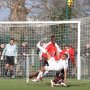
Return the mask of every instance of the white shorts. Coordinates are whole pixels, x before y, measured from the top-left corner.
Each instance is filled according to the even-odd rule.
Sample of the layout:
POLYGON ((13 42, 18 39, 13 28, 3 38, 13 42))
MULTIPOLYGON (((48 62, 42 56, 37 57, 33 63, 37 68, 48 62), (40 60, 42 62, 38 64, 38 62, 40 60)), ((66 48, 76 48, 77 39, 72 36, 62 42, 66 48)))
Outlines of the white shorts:
POLYGON ((56 71, 61 69, 61 68, 58 62, 57 63, 53 57, 52 58, 48 60, 49 66, 45 66, 45 70, 49 70, 47 71, 52 70, 56 70, 56 71))
POLYGON ((52 58, 51 58, 47 61, 50 66, 57 64, 56 63, 55 59, 54 58, 53 56, 52 58))

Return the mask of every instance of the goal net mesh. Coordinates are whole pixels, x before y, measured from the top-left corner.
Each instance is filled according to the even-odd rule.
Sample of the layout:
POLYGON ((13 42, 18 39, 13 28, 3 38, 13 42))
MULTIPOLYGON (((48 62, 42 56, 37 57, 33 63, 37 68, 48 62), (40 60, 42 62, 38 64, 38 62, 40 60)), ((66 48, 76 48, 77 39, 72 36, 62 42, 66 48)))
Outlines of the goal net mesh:
MULTIPOLYGON (((69 45, 73 47, 75 50, 75 62, 77 62, 77 49, 78 33, 78 23, 61 23, 45 23, 39 22, 37 23, 4 23, 0 23, 0 44, 4 43, 2 44, 6 45, 8 43, 11 37, 15 39, 15 43, 18 47, 18 62, 16 66, 15 64, 13 69, 14 71, 14 76, 20 76, 24 77, 28 74, 30 74, 37 71, 41 66, 39 58, 39 54, 37 52, 37 48, 36 46, 39 41, 45 41, 47 44, 50 40, 50 36, 53 35, 57 36, 56 37, 56 42, 63 50, 65 45, 69 45), (27 66, 27 58, 29 62, 28 67, 27 66), (24 55, 24 53, 27 54, 29 55, 24 55), (27 71, 28 68, 28 73, 27 71)), ((71 64, 68 71, 68 77, 70 78, 74 77, 74 79, 77 75, 77 71, 74 68, 71 62, 69 63, 71 64)), ((3 61, 0 61, 0 76, 3 76, 4 72, 5 64, 5 57, 3 61)), ((46 76, 46 77, 50 77, 55 75, 55 71, 50 71, 46 76)))

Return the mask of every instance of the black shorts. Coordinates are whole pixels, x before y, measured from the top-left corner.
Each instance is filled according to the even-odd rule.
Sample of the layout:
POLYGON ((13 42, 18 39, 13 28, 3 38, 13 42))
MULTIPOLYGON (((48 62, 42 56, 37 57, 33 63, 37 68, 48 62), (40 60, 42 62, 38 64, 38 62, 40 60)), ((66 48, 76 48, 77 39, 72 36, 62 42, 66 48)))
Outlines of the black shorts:
POLYGON ((49 66, 48 62, 44 60, 43 62, 43 66, 49 66))
POLYGON ((64 74, 64 69, 60 70, 62 71, 57 71, 56 73, 56 77, 63 76, 64 74))
POLYGON ((49 66, 48 62, 46 61, 41 60, 40 63, 40 67, 47 66, 49 66))
POLYGON ((40 64, 41 67, 45 66, 49 66, 48 61, 47 63, 47 58, 42 57, 42 61, 41 59, 40 64))
POLYGON ((14 56, 6 56, 6 60, 5 63, 10 65, 14 65, 14 56))

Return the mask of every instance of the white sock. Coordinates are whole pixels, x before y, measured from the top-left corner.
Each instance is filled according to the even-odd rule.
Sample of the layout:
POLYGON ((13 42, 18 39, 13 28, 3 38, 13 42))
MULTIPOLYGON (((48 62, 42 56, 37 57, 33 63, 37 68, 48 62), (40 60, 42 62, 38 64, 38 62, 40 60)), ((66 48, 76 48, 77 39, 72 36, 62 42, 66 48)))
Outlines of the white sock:
POLYGON ((40 71, 37 77, 38 81, 40 77, 42 77, 43 74, 44 73, 40 71))
POLYGON ((45 72, 42 76, 46 75, 49 71, 45 71, 45 72))

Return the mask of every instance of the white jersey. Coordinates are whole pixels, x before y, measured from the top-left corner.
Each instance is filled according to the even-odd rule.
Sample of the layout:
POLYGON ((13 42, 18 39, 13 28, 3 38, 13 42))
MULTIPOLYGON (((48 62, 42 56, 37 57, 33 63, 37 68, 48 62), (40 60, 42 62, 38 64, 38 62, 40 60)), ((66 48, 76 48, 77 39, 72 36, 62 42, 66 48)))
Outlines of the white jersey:
MULTIPOLYGON (((39 59, 42 60, 42 53, 43 53, 41 49, 39 52, 39 59)), ((46 42, 45 44, 44 42, 42 47, 45 49, 47 46, 46 42)))
POLYGON ((69 60, 70 56, 68 52, 68 50, 64 53, 68 55, 68 57, 66 61, 68 64, 68 58, 69 60))
POLYGON ((52 56, 52 58, 48 60, 49 66, 45 66, 45 69, 49 71, 50 70, 58 70, 67 69, 68 67, 68 65, 67 60, 64 60, 60 59, 59 61, 55 61, 55 60, 52 56))
POLYGON ((57 64, 59 64, 57 66, 61 69, 67 69, 68 68, 68 64, 67 60, 63 60, 61 58, 57 64))

